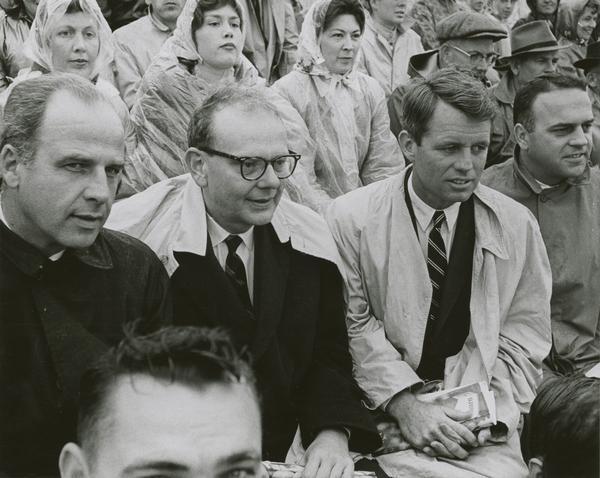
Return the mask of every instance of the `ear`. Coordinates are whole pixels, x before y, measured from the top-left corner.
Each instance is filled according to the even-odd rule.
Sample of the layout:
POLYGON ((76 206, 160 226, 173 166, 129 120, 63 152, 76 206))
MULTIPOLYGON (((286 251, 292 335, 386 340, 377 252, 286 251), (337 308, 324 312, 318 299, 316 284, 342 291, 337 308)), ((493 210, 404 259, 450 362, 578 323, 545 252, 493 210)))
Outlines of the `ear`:
POLYGON ((402 152, 407 162, 413 163, 415 159, 418 145, 411 135, 405 130, 402 130, 398 136, 398 141, 402 152))
POLYGON ((200 187, 204 187, 208 184, 207 177, 207 154, 191 146, 184 154, 184 160, 194 180, 200 187))
POLYGON ((514 59, 509 61, 509 66, 510 70, 514 76, 518 76, 520 68, 520 65, 518 60, 514 60, 514 59))
POLYGON ((598 85, 596 74, 591 72, 588 72, 585 76, 587 85, 592 88, 596 88, 598 85))
POLYGON ((514 127, 513 131, 517 143, 522 150, 529 150, 529 133, 526 129, 521 123, 517 123, 514 127))
POLYGON ((24 165, 23 159, 17 150, 11 145, 5 145, 0 152, 0 176, 3 182, 7 187, 12 188, 18 187, 20 180, 21 170, 24 165))
POLYGON ((439 64, 441 68, 452 65, 452 48, 447 44, 442 44, 439 49, 439 64))
POLYGON ((59 463, 60 474, 61 478, 89 478, 90 476, 88 465, 82 450, 77 444, 71 442, 64 445, 64 446, 60 454, 59 463))
POLYGON ((528 467, 529 471, 528 478, 543 478, 543 461, 538 458, 532 458, 529 460, 528 467))

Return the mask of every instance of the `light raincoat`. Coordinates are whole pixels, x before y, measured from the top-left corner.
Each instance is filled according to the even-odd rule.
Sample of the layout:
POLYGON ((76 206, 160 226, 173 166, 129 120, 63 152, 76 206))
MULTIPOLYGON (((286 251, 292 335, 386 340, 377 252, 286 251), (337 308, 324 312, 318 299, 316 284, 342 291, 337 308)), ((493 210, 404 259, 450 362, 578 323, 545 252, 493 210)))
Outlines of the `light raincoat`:
POLYGON ((396 140, 391 133, 384 92, 377 80, 357 71, 356 62, 349 74, 341 75, 331 73, 326 66, 319 45, 319 38, 326 12, 331 0, 318 0, 309 10, 304 21, 299 43, 299 60, 295 70, 276 82, 272 88, 298 112, 301 118, 288 114, 288 110, 282 104, 281 113, 287 130, 289 143, 303 156, 294 175, 290 178, 288 190, 292 198, 320 212, 334 198, 364 185, 392 176, 404 168, 404 160, 396 140))
MULTIPOLYGON (((33 63, 32 68, 22 69, 13 84, 47 73, 54 71, 52 53, 49 47, 49 40, 54 27, 59 19, 65 15, 71 0, 41 0, 38 6, 37 12, 25 44, 25 54, 33 63)), ((78 0, 83 11, 89 14, 96 20, 98 28, 99 49, 90 78, 96 86, 108 99, 115 109, 124 126, 126 141, 126 154, 128 158, 135 148, 135 136, 127 107, 121 98, 117 89, 109 82, 100 78, 100 74, 106 71, 113 60, 114 48, 112 33, 95 0, 78 0)), ((126 160, 124 183, 121 188, 119 194, 126 195, 131 192, 128 179, 130 166, 126 160)), ((4 106, 12 88, 8 88, 0 98, 0 106, 4 106)))
MULTIPOLYGON (((188 147, 187 134, 190 118, 196 107, 200 105, 213 85, 203 77, 201 66, 203 60, 199 55, 194 42, 192 30, 192 22, 197 0, 188 0, 178 19, 177 26, 172 36, 164 44, 158 55, 147 70, 142 81, 136 102, 131 112, 138 142, 137 147, 132 159, 136 172, 135 189, 140 191, 161 180, 183 174, 187 172, 183 156, 188 147)), ((241 81, 247 85, 255 85, 261 83, 257 71, 247 59, 240 54, 240 61, 221 81, 241 81)))
POLYGON ((6 14, 1 16, 0 21, 0 91, 4 91, 15 77, 21 69, 29 67, 31 62, 24 54, 23 50, 24 43, 29 34, 31 20, 26 13, 24 8, 21 7, 11 15, 6 14))
MULTIPOLYGON (((379 463, 390 476, 461 478, 486 477, 526 477, 526 470, 520 454, 517 429, 520 415, 528 411, 541 378, 542 362, 549 352, 551 343, 550 314, 551 274, 548 258, 537 222, 528 210, 499 193, 481 185, 474 192, 475 241, 473 256, 470 304, 471 321, 469 334, 460 352, 446 359, 444 385, 446 389, 481 381, 485 382, 495 394, 497 419, 507 426, 506 434, 494 433, 493 440, 498 445, 475 448, 466 460, 448 460, 432 458, 417 450, 408 450, 382 456, 379 463)), ((326 217, 342 258, 348 304, 347 323, 350 350, 353 358, 355 379, 365 393, 367 407, 375 409, 399 392, 422 381, 415 371, 421 360, 432 289, 426 263, 406 204, 404 186, 405 172, 396 177, 362 188, 334 201, 326 217)))

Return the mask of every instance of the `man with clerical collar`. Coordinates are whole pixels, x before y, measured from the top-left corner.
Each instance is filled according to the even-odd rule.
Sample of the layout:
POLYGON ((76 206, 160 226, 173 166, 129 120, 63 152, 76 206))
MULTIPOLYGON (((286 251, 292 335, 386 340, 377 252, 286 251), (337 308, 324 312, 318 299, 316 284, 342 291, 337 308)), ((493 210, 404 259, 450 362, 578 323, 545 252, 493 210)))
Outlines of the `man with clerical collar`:
POLYGON ((541 365, 550 348, 550 268, 538 226, 527 209, 494 190, 478 184, 484 167, 494 106, 484 86, 470 75, 451 69, 443 69, 426 79, 413 80, 403 103, 404 129, 399 136, 402 151, 414 164, 399 175, 352 192, 335 200, 326 216, 342 258, 348 301, 347 324, 356 377, 372 409, 384 410, 397 420, 400 433, 413 451, 382 455, 378 460, 390 476, 465 477, 521 477, 527 472, 521 455, 517 427, 521 415, 527 413, 541 375, 541 365), (495 394, 497 423, 493 427, 477 431, 455 411, 417 400, 422 383, 439 380, 446 389, 483 381, 495 394))
POLYGON ((588 164, 592 147, 592 126, 594 119, 591 103, 586 93, 584 83, 578 79, 554 73, 537 77, 516 94, 514 113, 516 147, 514 159, 488 169, 482 178, 485 183, 526 206, 538 220, 552 268, 552 288, 551 311, 553 338, 553 349, 545 362, 544 375, 561 375, 585 372, 600 361, 600 199, 600 171, 588 164))
POLYGON ((140 84, 145 72, 165 42, 172 34, 176 26, 177 20, 186 0, 145 0, 148 7, 148 14, 114 31, 113 36, 116 44, 114 69, 116 84, 122 97, 130 110, 133 106, 140 84))
POLYGON ((3 115, 5 127, 0 138, 0 174, 2 178, 0 229, 0 402, 0 476, 51 476, 57 474, 57 454, 65 440, 72 439, 74 431, 74 414, 80 377, 83 371, 98 355, 121 338, 124 323, 147 317, 141 328, 151 328, 167 319, 170 305, 167 299, 168 278, 156 256, 142 242, 117 232, 102 229, 111 207, 124 164, 124 128, 110 102, 90 82, 69 74, 49 74, 17 84, 8 99, 3 115))
POLYGON ((495 116, 493 123, 491 140, 486 163, 486 167, 505 161, 513 156, 515 143, 513 133, 513 106, 516 92, 528 82, 540 75, 556 71, 559 59, 558 52, 567 46, 560 46, 550 29, 548 22, 540 20, 531 22, 512 29, 510 37, 511 55, 498 60, 498 68, 506 70, 498 84, 494 86, 492 92, 500 113, 495 116))
MULTIPOLYGON (((494 49, 494 43, 508 36, 504 27, 496 20, 490 16, 474 12, 461 11, 448 16, 438 23, 436 30, 440 44, 439 48, 415 55, 410 58, 408 66, 408 75, 412 78, 426 78, 440 69, 454 66, 463 68, 470 72, 489 87, 489 82, 486 77, 497 56, 494 49)), ((406 93, 406 84, 395 89, 388 100, 388 107, 391 129, 396 137, 404 129, 401 115, 403 98, 406 93)))
POLYGON ((249 349, 253 356, 259 391, 262 395, 264 420, 263 455, 268 460, 284 461, 298 425, 306 452, 305 476, 346 476, 353 466, 347 449, 369 453, 380 445, 380 441, 368 412, 361 404, 361 393, 352 378, 352 366, 344 320, 343 282, 337 265, 339 256, 325 222, 315 213, 282 197, 285 178, 293 173, 300 156, 288 150, 285 131, 267 90, 230 85, 215 90, 196 111, 191 120, 185 157, 190 173, 157 183, 147 190, 117 204, 109 221, 112 226, 138 236, 156 251, 171 276, 175 315, 179 324, 226 326, 238 345, 249 349))

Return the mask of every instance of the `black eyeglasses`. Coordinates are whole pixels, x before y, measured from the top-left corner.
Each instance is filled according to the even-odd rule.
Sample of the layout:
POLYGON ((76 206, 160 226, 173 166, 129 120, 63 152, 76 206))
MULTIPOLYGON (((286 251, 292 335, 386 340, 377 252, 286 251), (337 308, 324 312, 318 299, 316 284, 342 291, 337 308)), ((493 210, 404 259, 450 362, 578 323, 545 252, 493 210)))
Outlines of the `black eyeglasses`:
POLYGON ((463 54, 467 56, 472 64, 476 64, 484 62, 488 65, 494 65, 497 59, 498 59, 498 55, 495 53, 489 53, 485 54, 480 52, 468 52, 461 48, 449 42, 449 46, 453 48, 463 54))
POLYGON ((207 153, 220 156, 240 162, 240 169, 241 175, 245 180, 252 181, 260 179, 264 174, 269 164, 271 164, 276 175, 280 179, 284 179, 290 177, 293 173, 296 167, 297 163, 302 156, 291 151, 290 150, 289 154, 278 156, 270 160, 259 157, 241 157, 218 151, 207 147, 197 148, 207 153))

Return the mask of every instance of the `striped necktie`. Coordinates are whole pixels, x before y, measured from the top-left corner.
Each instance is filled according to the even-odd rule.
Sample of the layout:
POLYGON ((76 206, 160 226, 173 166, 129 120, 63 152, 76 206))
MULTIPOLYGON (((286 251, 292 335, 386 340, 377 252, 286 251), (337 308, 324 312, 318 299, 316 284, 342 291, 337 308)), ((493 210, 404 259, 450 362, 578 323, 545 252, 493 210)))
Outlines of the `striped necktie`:
POLYGON ((432 298, 429 315, 429 320, 437 320, 439 316, 442 294, 447 268, 447 257, 444 242, 441 233, 441 228, 445 220, 445 212, 437 210, 433 216, 433 227, 429 235, 428 242, 427 265, 430 278, 432 285, 432 298))
POLYGON ((239 235, 230 235, 224 240, 228 248, 228 254, 226 259, 225 270, 245 308, 249 311, 252 311, 252 306, 249 294, 245 268, 242 260, 237 253, 237 250, 242 241, 239 235))

